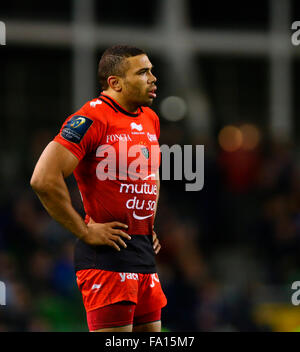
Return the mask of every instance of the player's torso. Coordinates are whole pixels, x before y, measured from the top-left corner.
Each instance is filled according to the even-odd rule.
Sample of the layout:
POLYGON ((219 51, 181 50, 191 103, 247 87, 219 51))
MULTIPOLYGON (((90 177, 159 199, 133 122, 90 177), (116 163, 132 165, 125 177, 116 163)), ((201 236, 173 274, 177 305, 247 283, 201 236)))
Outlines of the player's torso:
POLYGON ((147 109, 143 109, 141 113, 134 117, 116 111, 97 99, 90 102, 89 110, 85 109, 85 114, 95 120, 100 119, 101 124, 105 126, 99 145, 95 146, 92 151, 82 159, 74 173, 82 196, 86 213, 97 222, 107 222, 117 220, 129 225, 128 234, 151 234, 158 190, 154 177, 159 167, 159 148, 156 130, 153 118, 147 109))

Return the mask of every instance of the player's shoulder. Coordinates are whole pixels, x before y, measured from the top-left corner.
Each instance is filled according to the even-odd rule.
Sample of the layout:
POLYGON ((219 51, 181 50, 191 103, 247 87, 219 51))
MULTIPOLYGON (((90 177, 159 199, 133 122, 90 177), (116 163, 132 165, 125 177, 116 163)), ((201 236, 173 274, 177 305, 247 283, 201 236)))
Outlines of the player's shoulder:
POLYGON ((159 118, 155 111, 149 107, 144 107, 143 105, 142 109, 144 114, 148 115, 149 117, 155 121, 159 120, 159 118))
POLYGON ((99 98, 95 98, 93 99, 88 101, 74 114, 79 115, 81 115, 91 119, 94 120, 104 123, 106 122, 106 110, 105 104, 102 104, 102 102, 99 98))

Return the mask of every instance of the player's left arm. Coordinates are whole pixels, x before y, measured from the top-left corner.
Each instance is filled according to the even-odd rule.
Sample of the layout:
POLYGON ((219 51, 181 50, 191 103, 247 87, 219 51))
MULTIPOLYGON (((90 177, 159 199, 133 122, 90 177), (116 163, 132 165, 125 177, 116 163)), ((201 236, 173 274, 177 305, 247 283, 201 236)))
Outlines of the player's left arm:
MULTIPOLYGON (((158 206, 159 195, 160 187, 159 171, 157 171, 156 176, 157 194, 156 200, 156 204, 154 212, 154 221, 155 219, 158 206)), ((157 235, 153 229, 153 248, 155 252, 157 255, 161 248, 161 246, 158 239, 157 235)))

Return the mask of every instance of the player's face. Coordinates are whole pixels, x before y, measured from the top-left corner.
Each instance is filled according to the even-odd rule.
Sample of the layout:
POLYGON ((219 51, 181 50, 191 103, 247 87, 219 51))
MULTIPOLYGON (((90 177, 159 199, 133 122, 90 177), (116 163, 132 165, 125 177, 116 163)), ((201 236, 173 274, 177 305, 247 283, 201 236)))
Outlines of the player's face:
POLYGON ((153 100, 156 96, 155 92, 157 88, 155 84, 157 80, 155 76, 152 73, 152 69, 153 67, 147 55, 141 55, 136 56, 125 59, 127 60, 127 69, 124 77, 122 80, 122 92, 123 96, 127 101, 137 105, 148 106, 152 104, 153 100))

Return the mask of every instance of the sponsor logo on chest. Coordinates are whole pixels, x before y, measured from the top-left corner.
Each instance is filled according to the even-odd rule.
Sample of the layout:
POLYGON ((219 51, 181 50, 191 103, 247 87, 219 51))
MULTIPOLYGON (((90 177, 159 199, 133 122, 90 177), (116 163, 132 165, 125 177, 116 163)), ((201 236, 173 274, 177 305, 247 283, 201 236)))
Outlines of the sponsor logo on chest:
POLYGON ((132 141, 132 139, 129 134, 123 133, 121 134, 111 134, 106 136, 106 143, 112 142, 112 143, 120 141, 125 142, 123 141, 129 142, 127 141, 132 141))
POLYGON ((134 122, 133 122, 130 124, 131 128, 131 134, 144 134, 143 128, 142 124, 137 124, 134 122))

